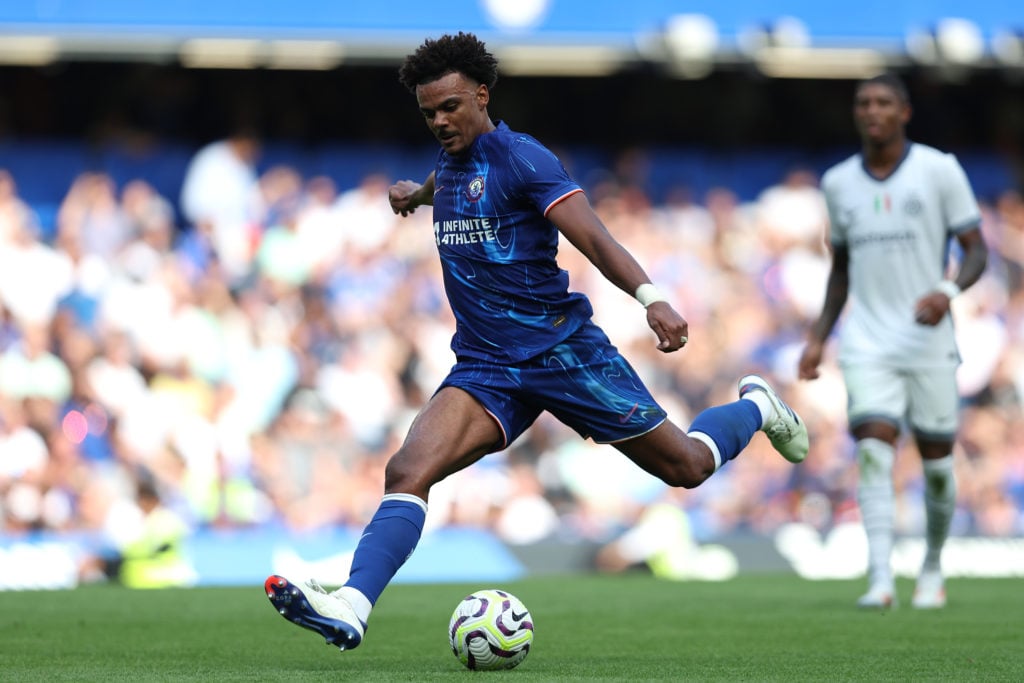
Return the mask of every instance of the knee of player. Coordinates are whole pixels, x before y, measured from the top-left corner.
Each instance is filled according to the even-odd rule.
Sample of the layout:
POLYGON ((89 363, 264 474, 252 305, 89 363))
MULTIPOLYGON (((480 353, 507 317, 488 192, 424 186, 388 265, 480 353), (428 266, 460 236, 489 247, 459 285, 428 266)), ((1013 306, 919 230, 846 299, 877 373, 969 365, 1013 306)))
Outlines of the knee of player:
POLYGON ((414 460, 403 456, 402 451, 399 451, 390 458, 385 468, 385 490, 390 491, 409 489, 413 482, 422 477, 423 473, 414 460))
POLYGON ((411 493, 423 497, 433 485, 442 479, 444 475, 438 472, 431 462, 408 452, 403 447, 391 457, 385 468, 385 491, 389 493, 411 493))
POLYGON ((695 488, 705 481, 713 472, 713 467, 707 467, 694 458, 683 457, 685 458, 665 458, 663 470, 656 474, 667 484, 671 486, 689 489, 695 488))

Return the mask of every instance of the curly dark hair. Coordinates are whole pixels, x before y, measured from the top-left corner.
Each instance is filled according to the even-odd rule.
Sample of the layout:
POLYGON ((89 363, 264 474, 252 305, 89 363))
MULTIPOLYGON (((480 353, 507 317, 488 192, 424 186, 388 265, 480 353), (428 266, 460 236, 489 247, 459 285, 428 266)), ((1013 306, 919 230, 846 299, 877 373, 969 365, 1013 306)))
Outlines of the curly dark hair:
POLYGON ((903 80, 897 74, 890 72, 885 72, 862 80, 858 83, 857 92, 862 87, 869 85, 882 85, 890 88, 893 92, 903 103, 910 104, 910 99, 908 90, 903 80))
POLYGON ((427 39, 414 53, 407 56, 399 70, 399 80, 409 91, 414 93, 417 86, 431 82, 450 73, 460 73, 470 79, 491 89, 495 86, 498 78, 496 58, 487 50, 485 44, 471 33, 460 32, 456 35, 444 35, 437 39, 427 39))

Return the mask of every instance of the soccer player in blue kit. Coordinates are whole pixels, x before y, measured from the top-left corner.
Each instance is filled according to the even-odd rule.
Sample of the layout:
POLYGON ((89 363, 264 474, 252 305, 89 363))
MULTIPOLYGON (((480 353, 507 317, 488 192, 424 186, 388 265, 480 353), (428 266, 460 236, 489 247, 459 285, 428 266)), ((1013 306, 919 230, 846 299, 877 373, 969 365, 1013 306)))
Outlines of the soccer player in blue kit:
POLYGON ((420 541, 431 486, 492 452, 507 448, 544 410, 594 442, 610 444, 639 466, 672 486, 696 487, 741 451, 759 430, 764 431, 777 451, 790 462, 802 462, 809 448, 806 426, 762 378, 752 374, 739 380, 739 400, 700 412, 686 433, 669 420, 630 365, 593 322, 591 304, 584 294, 568 292, 568 274, 555 262, 560 231, 610 281, 639 300, 662 353, 676 352, 688 343, 688 322, 661 296, 640 265, 607 231, 579 186, 550 151, 533 138, 492 120, 487 107, 497 76, 497 61, 473 34, 460 33, 426 41, 402 63, 399 79, 416 97, 422 116, 442 147, 435 168, 423 183, 402 180, 388 190, 393 211, 404 216, 423 206, 433 206, 433 224, 446 292, 457 322, 452 347, 457 360, 446 379, 416 417, 405 440, 386 466, 383 501, 358 542, 347 584, 329 594, 311 580, 301 586, 274 574, 264 584, 270 601, 283 617, 320 635, 343 651, 360 645, 373 604, 420 541))

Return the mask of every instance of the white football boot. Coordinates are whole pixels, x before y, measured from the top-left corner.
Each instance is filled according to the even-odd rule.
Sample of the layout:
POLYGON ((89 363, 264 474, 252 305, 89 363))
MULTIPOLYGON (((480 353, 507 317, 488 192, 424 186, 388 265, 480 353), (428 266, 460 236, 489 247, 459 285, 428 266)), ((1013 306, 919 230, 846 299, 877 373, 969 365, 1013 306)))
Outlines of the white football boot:
POLYGON ((938 609, 946 606, 946 594, 944 584, 944 578, 940 570, 934 569, 923 569, 918 578, 912 601, 912 607, 919 609, 938 609))
POLYGON ((318 633, 325 638, 327 644, 334 645, 343 651, 353 649, 361 643, 366 627, 348 601, 339 595, 329 594, 315 581, 309 580, 300 588, 283 577, 272 574, 265 582, 266 593, 275 608, 283 617, 300 626, 318 633))
POLYGON ((738 381, 740 399, 751 391, 761 391, 768 399, 774 412, 766 421, 761 430, 767 435, 775 450, 791 463, 799 463, 804 460, 809 449, 809 438, 806 426, 796 413, 786 404, 763 378, 757 375, 747 375, 738 381))
POLYGON ((897 600, 892 582, 880 582, 871 583, 868 591, 857 600, 857 607, 864 609, 874 609, 883 610, 893 608, 897 606, 897 600))

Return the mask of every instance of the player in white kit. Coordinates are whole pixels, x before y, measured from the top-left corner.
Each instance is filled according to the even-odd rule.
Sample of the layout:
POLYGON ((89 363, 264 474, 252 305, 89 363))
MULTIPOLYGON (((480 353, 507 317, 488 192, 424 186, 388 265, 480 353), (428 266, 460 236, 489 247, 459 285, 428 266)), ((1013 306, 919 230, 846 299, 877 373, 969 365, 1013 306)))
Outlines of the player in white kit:
POLYGON ((810 330, 798 367, 801 379, 816 379, 826 342, 849 299, 851 304, 840 330, 839 358, 848 394, 848 421, 856 446, 859 469, 858 501, 868 541, 869 590, 857 603, 864 608, 889 608, 897 602, 890 560, 894 525, 893 460, 902 426, 912 431, 924 465, 927 550, 912 602, 917 608, 939 608, 947 602, 940 558, 955 507, 956 494, 952 450, 958 426, 959 398, 954 374, 960 361, 949 311, 951 300, 978 280, 986 266, 987 250, 980 233, 981 214, 966 174, 954 156, 906 139, 905 127, 912 113, 906 89, 899 78, 887 73, 858 84, 852 113, 862 144, 861 152, 830 168, 821 180, 830 216, 832 263, 822 312, 810 330), (949 259, 954 237, 961 250, 959 259, 949 259))

